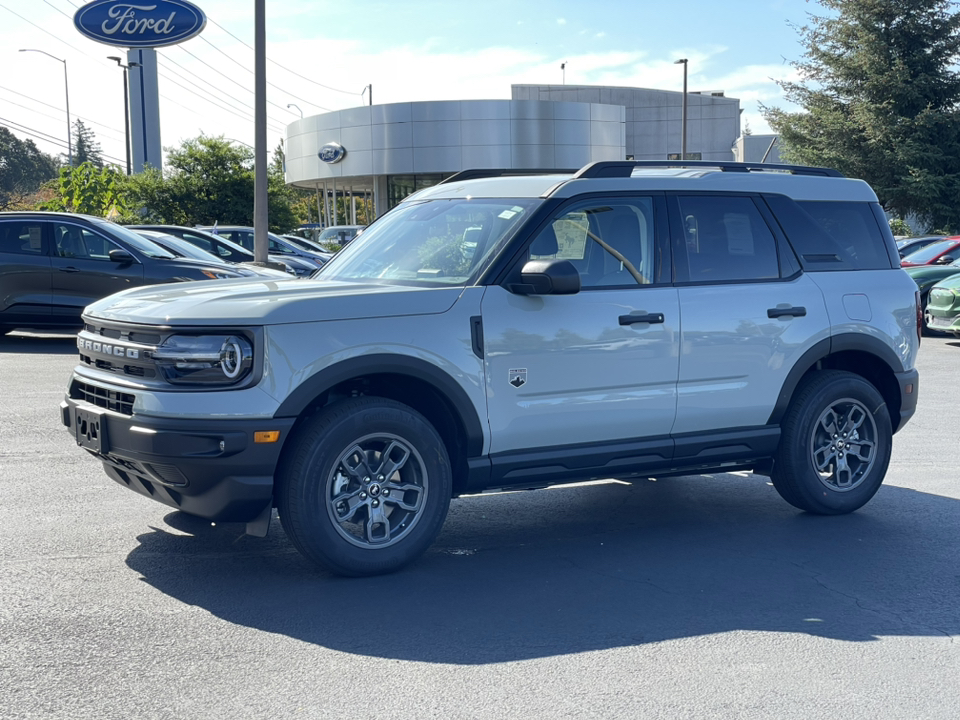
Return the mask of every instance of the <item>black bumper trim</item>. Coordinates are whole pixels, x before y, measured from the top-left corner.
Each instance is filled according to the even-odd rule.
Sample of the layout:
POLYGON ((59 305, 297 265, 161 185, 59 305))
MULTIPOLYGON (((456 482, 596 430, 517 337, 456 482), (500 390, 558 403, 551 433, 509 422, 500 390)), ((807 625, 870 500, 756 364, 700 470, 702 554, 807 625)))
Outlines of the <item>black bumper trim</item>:
MULTIPOLYGON (((100 411, 109 429, 108 444, 103 453, 89 452, 102 461, 107 475, 117 482, 145 496, 187 513, 221 522, 247 522, 257 517, 273 499, 273 478, 283 445, 296 418, 226 420, 167 419, 100 411), (280 440, 275 443, 253 443, 254 432, 280 431, 280 440)), ((61 404, 62 421, 75 438, 76 410, 94 407, 67 397, 61 404)))
MULTIPOLYGON (((899 419, 894 429, 895 432, 900 430, 914 414, 916 410, 918 400, 919 382, 919 375, 918 370, 914 369, 906 372, 895 373, 899 385, 901 401, 899 419), (912 385, 912 392, 907 393, 907 388, 912 385)), ((891 418, 891 420, 896 422, 898 418, 891 418)))

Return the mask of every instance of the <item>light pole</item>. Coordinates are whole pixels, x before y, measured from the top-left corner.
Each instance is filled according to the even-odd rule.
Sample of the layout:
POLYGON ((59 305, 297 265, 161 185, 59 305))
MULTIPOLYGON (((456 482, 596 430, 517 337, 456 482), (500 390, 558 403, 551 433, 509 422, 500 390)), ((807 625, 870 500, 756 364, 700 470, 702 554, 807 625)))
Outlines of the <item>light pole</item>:
POLYGON ((72 147, 72 133, 69 106, 69 98, 67 72, 67 66, 66 59, 59 58, 45 51, 37 49, 20 49, 19 52, 37 52, 45 55, 63 63, 64 67, 65 92, 66 100, 66 109, 68 132, 67 136, 68 140, 68 159, 69 165, 71 168, 73 164, 72 147))
POLYGON ((372 84, 366 85, 361 94, 361 100, 363 97, 363 95, 369 92, 368 99, 368 104, 372 107, 372 84))
POLYGON ((124 111, 127 176, 131 175, 132 171, 131 160, 130 137, 129 102, 128 91, 128 69, 131 67, 139 67, 140 63, 134 62, 124 65, 120 57, 116 56, 108 56, 108 59, 115 61, 119 67, 123 68, 124 111))
POLYGON ((302 110, 298 105, 291 103, 286 105, 287 109, 291 108, 292 107, 296 108, 300 114, 301 119, 303 118, 303 114, 302 110))
POLYGON ((681 161, 685 161, 687 153, 687 80, 688 58, 676 60, 674 64, 683 64, 683 84, 681 134, 681 161))
POLYGON ((566 61, 562 63, 561 62, 562 80, 562 84, 565 85, 565 67, 567 63, 566 61))

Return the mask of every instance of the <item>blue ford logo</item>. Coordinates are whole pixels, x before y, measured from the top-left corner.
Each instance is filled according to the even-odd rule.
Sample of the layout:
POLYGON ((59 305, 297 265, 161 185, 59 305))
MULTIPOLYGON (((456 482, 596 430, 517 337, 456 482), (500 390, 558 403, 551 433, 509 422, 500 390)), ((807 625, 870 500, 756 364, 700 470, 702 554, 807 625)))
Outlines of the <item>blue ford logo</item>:
POLYGON ((131 48, 159 47, 180 43, 200 33, 206 24, 206 17, 200 9, 185 0, 151 0, 147 2, 132 2, 120 0, 95 0, 78 9, 74 17, 75 27, 86 37, 105 44, 131 48))
POLYGON ((342 160, 346 153, 346 150, 339 143, 331 142, 322 146, 318 154, 320 160, 326 163, 333 164, 342 160))

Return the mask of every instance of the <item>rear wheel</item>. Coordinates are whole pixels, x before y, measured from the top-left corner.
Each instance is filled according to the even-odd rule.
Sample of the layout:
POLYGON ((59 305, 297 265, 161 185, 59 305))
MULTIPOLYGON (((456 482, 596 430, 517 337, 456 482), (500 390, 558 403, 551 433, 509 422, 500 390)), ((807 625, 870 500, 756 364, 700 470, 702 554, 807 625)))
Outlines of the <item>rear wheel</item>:
POLYGON ((370 397, 349 399, 323 409, 303 425, 285 452, 277 477, 278 489, 277 505, 281 523, 297 549, 317 564, 337 574, 355 576, 373 575, 394 571, 421 555, 434 540, 445 519, 452 493, 452 476, 446 448, 433 426, 412 408, 390 400, 370 397))
POLYGON ((815 372, 797 391, 784 419, 780 444, 771 479, 782 497, 797 508, 818 514, 840 514, 852 512, 870 500, 880 487, 889 463, 892 445, 892 427, 888 409, 882 397, 873 385, 860 376, 844 371, 827 370, 815 372))

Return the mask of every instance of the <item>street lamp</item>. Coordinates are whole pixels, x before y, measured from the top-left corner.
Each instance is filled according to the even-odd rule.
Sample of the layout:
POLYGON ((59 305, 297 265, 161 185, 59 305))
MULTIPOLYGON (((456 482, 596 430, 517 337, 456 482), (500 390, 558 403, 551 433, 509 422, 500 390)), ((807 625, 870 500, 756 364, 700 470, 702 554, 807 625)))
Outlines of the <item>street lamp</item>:
POLYGON ((687 81, 688 59, 684 58, 676 61, 674 64, 682 64, 684 69, 683 74, 682 120, 681 157, 681 161, 685 161, 687 154, 687 81))
POLYGON ((368 98, 368 104, 372 107, 372 84, 368 84, 361 93, 361 101, 363 98, 364 94, 369 93, 368 98))
POLYGON ((37 49, 20 49, 19 52, 37 52, 45 55, 63 63, 64 67, 65 90, 66 100, 66 109, 68 132, 67 136, 68 142, 68 158, 69 164, 72 168, 73 163, 72 148, 72 133, 69 106, 69 98, 67 74, 67 66, 66 59, 59 58, 45 51, 37 49))
POLYGON ((123 68, 124 112, 127 173, 128 177, 132 172, 131 161, 130 134, 129 108, 128 87, 128 69, 131 67, 140 67, 140 63, 134 62, 130 62, 126 65, 122 63, 122 59, 117 56, 108 56, 108 59, 115 61, 119 67, 123 68))
POLYGON ((293 107, 297 109, 299 111, 301 119, 303 118, 303 114, 302 110, 298 105, 291 103, 286 105, 287 109, 293 107))
POLYGON ((562 84, 565 85, 565 67, 567 63, 566 61, 562 63, 561 62, 562 80, 562 84))

